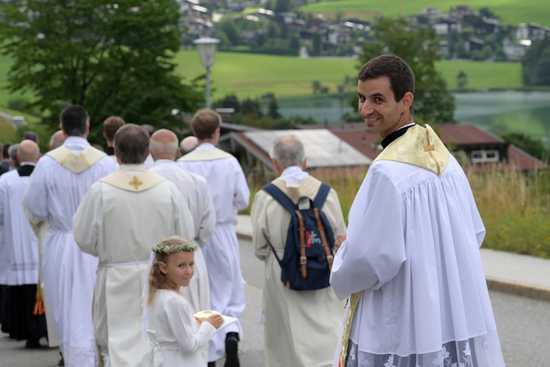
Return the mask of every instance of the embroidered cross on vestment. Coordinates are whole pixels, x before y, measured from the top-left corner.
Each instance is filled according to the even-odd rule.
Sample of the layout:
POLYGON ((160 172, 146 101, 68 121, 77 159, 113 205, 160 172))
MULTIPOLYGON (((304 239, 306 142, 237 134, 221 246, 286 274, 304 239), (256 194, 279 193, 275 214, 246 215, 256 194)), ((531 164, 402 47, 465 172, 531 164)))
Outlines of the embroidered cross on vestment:
POLYGON ((132 181, 129 182, 129 184, 134 186, 135 190, 138 190, 140 185, 144 184, 142 182, 138 180, 137 176, 134 176, 132 181))

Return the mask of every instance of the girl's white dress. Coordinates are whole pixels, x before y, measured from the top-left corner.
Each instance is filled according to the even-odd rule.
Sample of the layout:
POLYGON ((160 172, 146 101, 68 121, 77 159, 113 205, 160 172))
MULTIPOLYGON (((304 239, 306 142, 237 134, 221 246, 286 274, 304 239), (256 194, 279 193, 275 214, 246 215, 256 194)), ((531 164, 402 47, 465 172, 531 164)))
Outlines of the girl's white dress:
POLYGON ((199 325, 193 317, 193 309, 183 296, 169 290, 157 290, 154 299, 149 311, 149 323, 147 332, 150 343, 149 353, 143 359, 142 366, 153 367, 172 367, 181 366, 198 367, 207 365, 206 354, 209 341, 217 330, 207 321, 199 325))

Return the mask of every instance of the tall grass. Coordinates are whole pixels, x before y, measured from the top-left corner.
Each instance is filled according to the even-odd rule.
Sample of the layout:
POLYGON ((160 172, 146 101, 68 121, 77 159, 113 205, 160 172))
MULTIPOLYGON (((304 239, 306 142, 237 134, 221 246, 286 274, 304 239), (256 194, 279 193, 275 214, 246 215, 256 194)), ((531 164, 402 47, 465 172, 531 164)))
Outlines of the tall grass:
POLYGON ((481 174, 467 173, 477 205, 485 225, 487 232, 483 246, 487 248, 531 255, 544 258, 550 258, 550 172, 539 172, 523 173, 519 171, 507 171, 496 170, 481 174))
MULTIPOLYGON (((466 167, 467 175, 480 213, 487 231, 483 247, 545 258, 550 258, 550 172, 546 171, 524 173, 520 171, 504 171, 497 167, 492 171, 477 174, 466 167)), ((338 168, 334 169, 319 169, 310 171, 311 175, 332 186, 338 194, 343 213, 347 224, 347 217, 354 199, 367 172, 367 168, 338 168)), ((261 185, 251 187, 251 203, 256 192, 261 189, 261 185)), ((250 208, 241 212, 246 214, 250 214, 250 208)))

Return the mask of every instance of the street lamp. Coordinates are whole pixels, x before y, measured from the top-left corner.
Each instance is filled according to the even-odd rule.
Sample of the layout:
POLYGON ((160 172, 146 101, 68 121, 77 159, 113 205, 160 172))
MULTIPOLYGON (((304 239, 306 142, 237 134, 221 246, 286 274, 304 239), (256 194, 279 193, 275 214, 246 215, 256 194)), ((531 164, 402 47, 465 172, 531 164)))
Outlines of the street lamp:
POLYGON ((206 68, 206 103, 207 108, 210 109, 210 67, 213 65, 217 46, 220 40, 212 38, 206 37, 202 37, 192 43, 197 44, 197 47, 201 61, 202 65, 206 68))

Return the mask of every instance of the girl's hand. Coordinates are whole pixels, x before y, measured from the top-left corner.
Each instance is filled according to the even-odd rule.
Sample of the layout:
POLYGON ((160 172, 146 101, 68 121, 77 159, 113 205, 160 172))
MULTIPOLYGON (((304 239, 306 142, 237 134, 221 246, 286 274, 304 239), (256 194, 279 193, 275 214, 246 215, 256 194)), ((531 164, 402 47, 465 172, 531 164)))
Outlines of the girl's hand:
POLYGON ((217 329, 223 324, 224 320, 222 316, 220 315, 213 315, 204 320, 204 321, 208 322, 217 329))

